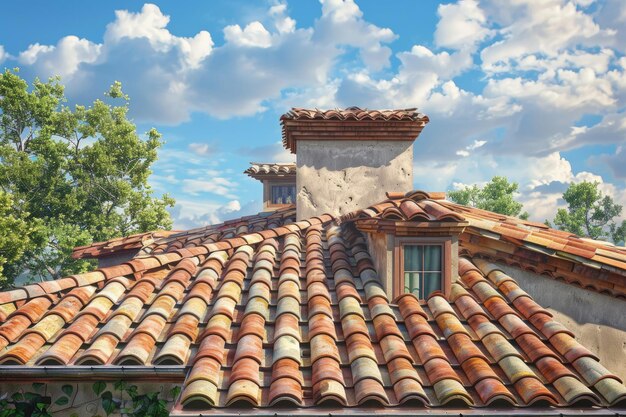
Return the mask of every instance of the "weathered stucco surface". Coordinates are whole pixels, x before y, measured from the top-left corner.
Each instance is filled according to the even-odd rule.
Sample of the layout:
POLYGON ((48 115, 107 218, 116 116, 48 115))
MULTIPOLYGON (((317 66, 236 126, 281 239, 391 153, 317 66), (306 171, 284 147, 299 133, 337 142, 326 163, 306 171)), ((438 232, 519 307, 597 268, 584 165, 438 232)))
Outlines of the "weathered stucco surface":
POLYGON ((368 233, 367 236, 369 252, 372 256, 374 265, 378 273, 379 279, 382 284, 385 291, 390 300, 393 298, 393 239, 389 239, 389 235, 382 233, 368 233))
POLYGON ((520 286, 541 305, 552 313, 555 319, 563 324, 575 334, 577 340, 599 357, 600 361, 605 367, 619 376, 622 380, 626 380, 626 301, 573 286, 539 275, 513 267, 499 264, 502 270, 516 280, 520 286))
POLYGON ((409 141, 356 141, 298 140, 296 180, 297 194, 297 216, 298 220, 326 213, 340 215, 383 201, 386 197, 384 193, 398 191, 407 192, 413 189, 412 167, 413 161, 413 143, 409 141))

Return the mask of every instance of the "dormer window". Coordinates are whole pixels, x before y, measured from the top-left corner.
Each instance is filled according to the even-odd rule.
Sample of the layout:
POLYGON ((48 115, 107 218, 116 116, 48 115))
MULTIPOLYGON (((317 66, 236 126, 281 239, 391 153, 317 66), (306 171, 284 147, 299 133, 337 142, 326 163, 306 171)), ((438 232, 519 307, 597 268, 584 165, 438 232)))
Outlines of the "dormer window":
POLYGON ((436 291, 449 295, 454 281, 458 278, 458 246, 459 236, 468 223, 463 217, 447 208, 443 193, 427 193, 416 191, 405 195, 401 193, 388 193, 388 200, 357 213, 355 224, 358 230, 367 233, 369 249, 373 256, 373 260, 380 279, 390 300, 408 292, 424 301, 436 291))

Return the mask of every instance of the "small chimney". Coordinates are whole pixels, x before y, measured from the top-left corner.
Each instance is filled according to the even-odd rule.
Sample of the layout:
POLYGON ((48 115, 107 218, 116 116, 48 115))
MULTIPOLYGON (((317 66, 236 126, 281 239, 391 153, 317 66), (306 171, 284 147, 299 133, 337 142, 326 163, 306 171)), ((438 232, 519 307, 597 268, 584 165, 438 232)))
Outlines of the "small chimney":
POLYGON ((295 205, 296 201, 296 164, 292 163, 265 163, 251 162, 249 168, 243 172, 253 178, 260 181, 263 185, 263 211, 272 211, 283 207, 295 205))
POLYGON ((391 110, 370 110, 351 107, 343 110, 323 110, 294 108, 281 117, 284 146, 296 155, 296 207, 298 220, 326 213, 342 215, 386 199, 386 192, 407 192, 413 189, 413 143, 429 120, 427 116, 419 113, 415 109, 391 110))

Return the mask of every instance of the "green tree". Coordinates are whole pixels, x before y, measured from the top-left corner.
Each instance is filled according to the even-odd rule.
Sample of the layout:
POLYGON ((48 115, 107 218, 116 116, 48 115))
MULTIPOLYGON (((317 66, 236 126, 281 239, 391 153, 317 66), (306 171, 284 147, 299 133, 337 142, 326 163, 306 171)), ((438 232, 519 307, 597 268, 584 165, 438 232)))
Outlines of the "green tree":
POLYGON ((518 184, 514 182, 509 182, 507 178, 500 176, 495 176, 483 187, 479 187, 475 185, 458 190, 448 191, 448 198, 452 201, 456 203, 511 216, 515 216, 525 220, 529 217, 527 212, 522 213, 523 205, 514 199, 514 195, 518 189, 518 184))
POLYGON ((568 205, 566 209, 559 208, 553 223, 558 229, 594 239, 612 240, 617 243, 623 242, 626 235, 626 220, 620 226, 613 220, 622 214, 622 206, 615 203, 611 197, 603 195, 598 187, 599 183, 586 181, 576 184, 571 184, 562 196, 568 205))
POLYGON ((2 258, 8 284, 18 275, 27 272, 31 278, 48 279, 83 271, 92 266, 89 261, 71 259, 70 255, 73 247, 118 236, 150 230, 171 228, 171 220, 166 208, 175 202, 166 195, 156 199, 147 183, 151 166, 157 158, 157 150, 161 145, 160 134, 153 128, 142 139, 137 133, 135 124, 127 118, 129 98, 123 94, 120 83, 116 82, 103 100, 95 100, 91 106, 67 106, 63 88, 58 77, 44 82, 35 79, 31 87, 19 75, 17 70, 0 73, 0 188, 8 197, 12 212, 26 223, 21 239, 13 239, 16 246, 27 243, 23 249, 13 248, 17 256, 2 258))

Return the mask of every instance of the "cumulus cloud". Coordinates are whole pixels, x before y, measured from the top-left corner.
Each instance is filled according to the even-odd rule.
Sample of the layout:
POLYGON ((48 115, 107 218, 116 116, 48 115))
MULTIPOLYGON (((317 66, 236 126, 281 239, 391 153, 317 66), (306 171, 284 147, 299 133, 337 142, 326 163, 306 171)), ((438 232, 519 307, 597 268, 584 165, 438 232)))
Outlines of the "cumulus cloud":
POLYGON ((583 44, 589 45, 609 40, 615 35, 614 31, 600 28, 591 15, 578 8, 575 3, 558 0, 544 0, 540 1, 524 0, 513 3, 502 0, 493 0, 487 3, 487 9, 494 19, 503 25, 498 34, 503 38, 484 48, 481 52, 482 65, 485 70, 497 72, 511 70, 515 65, 515 61, 531 54, 538 54, 550 56, 556 55, 562 51, 583 44))
POLYGON ((473 0, 462 0, 457 3, 447 4, 438 6, 438 13, 440 17, 434 36, 436 46, 457 49, 474 48, 476 44, 485 39, 491 33, 487 26, 487 19, 484 12, 480 7, 477 1, 473 0))
POLYGON ((101 45, 92 42, 86 39, 81 39, 75 36, 67 36, 58 41, 57 46, 41 45, 37 43, 31 45, 19 54, 18 60, 19 64, 32 66, 35 71, 40 75, 46 78, 55 75, 59 75, 64 78, 69 79, 79 68, 80 64, 86 64, 95 63, 99 57, 101 52, 101 45))
MULTIPOLYGON (((626 179, 626 147, 622 145, 618 146, 613 154, 605 154, 597 156, 592 156, 590 161, 599 163, 606 164, 612 172, 615 177, 621 179, 626 179)), ((623 192, 626 194, 626 191, 623 192)))
POLYGON ((225 42, 215 46, 210 32, 202 30, 189 37, 178 36, 169 29, 170 17, 153 4, 144 4, 140 11, 117 10, 113 21, 108 24, 101 43, 70 36, 60 39, 56 45, 34 44, 19 54, 18 62, 25 67, 27 75, 48 76, 54 74, 63 75, 69 98, 78 102, 90 101, 101 96, 103 89, 115 80, 122 80, 127 93, 133 98, 132 115, 139 121, 156 121, 160 123, 177 124, 188 120, 193 112, 201 112, 220 118, 252 115, 266 110, 270 101, 283 99, 288 92, 322 88, 332 82, 330 75, 337 58, 347 50, 356 49, 362 57, 362 68, 377 70, 388 66, 391 50, 387 45, 397 37, 392 31, 367 22, 354 0, 323 0, 322 14, 312 27, 298 28, 294 19, 289 16, 286 3, 278 3, 269 7, 263 19, 227 26, 223 29, 225 42))
POLYGON ((391 49, 384 45, 394 40, 396 36, 391 29, 379 27, 366 21, 361 10, 353 0, 320 0, 322 4, 322 16, 318 21, 315 28, 315 39, 321 43, 333 45, 348 46, 358 48, 362 59, 368 68, 376 71, 384 68, 389 65, 389 59, 391 55, 391 49))
MULTIPOLYGON (((272 109, 278 112, 290 106, 330 107, 356 105, 373 108, 417 107, 432 119, 415 145, 416 185, 443 191, 455 183, 482 183, 496 174, 505 175, 522 184, 528 210, 540 217, 559 204, 556 187, 595 174, 575 171, 563 152, 593 145, 615 144, 615 152, 595 158, 610 169, 614 178, 604 179, 605 188, 617 196, 626 194, 617 182, 625 178, 626 104, 626 3, 620 0, 590 1, 536 0, 462 0, 440 6, 432 43, 412 45, 405 50, 392 52, 395 31, 371 23, 353 0, 321 0, 321 14, 308 28, 297 24, 285 2, 273 3, 264 15, 223 27, 224 43, 216 46, 210 33, 202 30, 190 37, 177 36, 168 26, 171 19, 156 6, 148 3, 138 11, 119 10, 105 32, 101 43, 68 35, 52 45, 35 44, 11 57, 0 48, 0 62, 16 60, 27 75, 47 76, 57 72, 64 76, 71 100, 86 102, 100 95, 115 80, 122 80, 133 101, 132 109, 135 120, 179 124, 198 112, 219 118, 244 117, 272 109), (600 119, 593 127, 580 122, 590 115, 600 119)), ((226 172, 182 180, 180 190, 189 195, 212 195, 238 202, 236 187, 226 172)), ((279 161, 294 160, 276 143, 241 149, 241 155, 279 161)), ((213 149, 209 143, 191 143, 185 158, 206 164, 213 149)), ((167 152, 158 166, 175 171, 177 152, 167 152)), ((160 179, 167 183, 168 171, 160 179)))
POLYGON ((233 189, 237 184, 228 179, 217 176, 209 179, 184 179, 182 182, 182 190, 190 195, 197 196, 203 193, 209 193, 230 198, 236 198, 236 194, 233 194, 233 189))
POLYGON ((235 199, 222 204, 214 203, 200 202, 196 200, 179 200, 174 208, 170 209, 170 213, 175 220, 173 227, 176 230, 185 230, 221 223, 227 220, 258 212, 257 207, 253 204, 242 206, 240 202, 235 199))
POLYGON ((4 45, 0 45, 0 64, 4 62, 8 57, 8 52, 7 54, 3 46, 4 45))
POLYGON ((192 143, 188 145, 189 150, 193 153, 197 155, 207 156, 211 156, 215 154, 216 152, 216 148, 208 143, 192 143))
POLYGON ((265 28, 262 23, 256 21, 246 25, 243 29, 238 25, 229 25, 224 28, 224 36, 227 42, 233 43, 238 46, 267 48, 271 46, 272 42, 271 35, 265 28))

